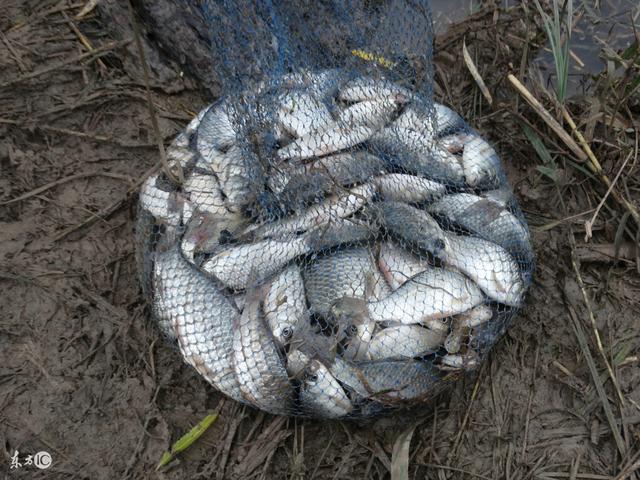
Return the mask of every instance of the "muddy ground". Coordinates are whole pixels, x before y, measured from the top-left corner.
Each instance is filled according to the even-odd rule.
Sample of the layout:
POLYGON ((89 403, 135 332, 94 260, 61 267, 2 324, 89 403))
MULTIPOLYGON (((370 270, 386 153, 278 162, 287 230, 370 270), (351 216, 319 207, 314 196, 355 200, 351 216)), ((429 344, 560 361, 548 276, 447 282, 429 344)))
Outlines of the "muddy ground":
MULTIPOLYGON (((624 208, 609 198, 593 225, 593 238, 585 244, 585 226, 606 191, 507 84, 506 74, 528 77, 528 60, 541 43, 541 31, 531 24, 531 9, 500 10, 490 5, 438 38, 436 94, 494 143, 502 155, 511 182, 533 230, 538 267, 525 309, 475 377, 462 380, 427 408, 365 423, 301 420, 266 415, 223 399, 163 341, 150 319, 138 287, 134 261, 133 231, 137 185, 159 159, 146 102, 144 77, 127 31, 105 21, 108 11, 129 18, 125 2, 109 1, 80 20, 73 19, 85 2, 1 0, 0 5, 0 339, 0 478, 114 478, 321 479, 388 478, 393 444, 400 431, 417 424, 411 445, 410 478, 447 479, 594 479, 625 478, 639 467, 640 417, 639 333, 640 281, 636 248, 630 239, 638 229, 624 208), (154 471, 163 452, 188 429, 213 410, 221 416, 198 443, 165 470, 154 471), (492 108, 483 98, 461 59, 463 36, 495 100, 492 108), (556 164, 551 175, 521 131, 525 119, 546 145, 556 164), (16 450, 22 463, 27 455, 46 450, 54 459, 50 469, 9 468, 16 450), (590 312, 600 333, 604 352, 620 390, 615 389, 593 334, 590 312), (616 260, 613 245, 623 246, 616 260)), ((640 196, 637 179, 638 90, 618 95, 612 90, 618 83, 611 83, 570 104, 605 171, 613 179, 629 157, 615 190, 637 207, 640 196), (622 104, 613 114, 607 109, 612 96, 622 104)), ((169 141, 197 111, 214 99, 216 92, 163 53, 143 31, 148 50, 152 95, 164 141, 169 141)), ((543 91, 533 90, 546 103, 543 91)))

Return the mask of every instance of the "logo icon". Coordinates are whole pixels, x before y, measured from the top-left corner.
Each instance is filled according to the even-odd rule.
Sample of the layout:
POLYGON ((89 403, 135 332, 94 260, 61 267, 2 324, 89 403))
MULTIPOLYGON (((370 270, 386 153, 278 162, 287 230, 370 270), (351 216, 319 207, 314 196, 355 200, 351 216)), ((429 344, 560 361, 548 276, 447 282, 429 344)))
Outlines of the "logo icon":
POLYGON ((33 463, 37 468, 42 469, 46 469, 50 467, 52 463, 52 457, 48 452, 44 451, 40 451, 33 456, 33 463))

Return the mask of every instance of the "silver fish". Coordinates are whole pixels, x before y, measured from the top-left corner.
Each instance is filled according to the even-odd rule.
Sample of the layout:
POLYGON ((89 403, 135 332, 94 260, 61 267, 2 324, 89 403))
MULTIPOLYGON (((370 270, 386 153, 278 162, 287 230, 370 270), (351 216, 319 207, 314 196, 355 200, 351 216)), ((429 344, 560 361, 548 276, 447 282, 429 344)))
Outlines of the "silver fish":
POLYGON ((379 192, 385 200, 412 203, 430 202, 444 195, 446 191, 446 186, 440 183, 421 177, 405 174, 394 173, 381 176, 376 178, 375 182, 378 186, 379 192))
POLYGON ((500 204, 492 200, 471 194, 465 193, 458 193, 443 197, 428 208, 430 212, 446 217, 450 221, 470 231, 487 240, 497 244, 509 251, 516 252, 525 257, 532 258, 529 232, 519 219, 500 204))
POLYGON ((455 317, 452 321, 454 327, 469 328, 474 328, 490 320, 493 316, 493 311, 491 307, 487 305, 480 305, 455 317))
POLYGON ((302 160, 314 157, 318 157, 341 151, 359 144, 371 137, 375 130, 369 126, 363 125, 357 125, 353 127, 347 127, 336 125, 322 131, 316 131, 310 132, 278 150, 277 154, 280 159, 287 160, 295 159, 302 160))
POLYGON ((388 98, 369 100, 365 100, 354 104, 346 108, 340 112, 335 123, 349 127, 353 127, 357 125, 365 125, 375 129, 382 128, 390 121, 400 105, 406 101, 406 97, 396 95, 388 98))
POLYGON ((304 371, 300 391, 300 400, 303 410, 312 412, 328 418, 338 418, 347 415, 353 410, 353 406, 341 385, 331 374, 328 368, 316 359, 311 359, 304 371))
POLYGON ((270 188, 274 193, 287 192, 283 195, 299 192, 304 189, 314 189, 326 192, 335 191, 337 186, 357 184, 362 183, 385 170, 386 164, 383 160, 376 156, 363 151, 351 153, 343 153, 326 156, 304 165, 290 165, 276 171, 267 181, 270 188))
POLYGON ((479 364, 479 356, 474 350, 469 350, 463 354, 449 354, 442 357, 438 367, 443 370, 447 371, 470 370, 474 370, 479 364))
POLYGON ((156 223, 161 224, 166 228, 166 240, 170 243, 175 240, 175 236, 179 233, 182 225, 189 222, 194 212, 194 207, 191 201, 172 186, 159 174, 150 176, 142 186, 139 196, 139 204, 143 210, 153 215, 156 223))
POLYGON ((518 265, 510 254, 497 244, 479 238, 467 236, 459 236, 453 233, 443 231, 436 221, 427 213, 409 206, 392 202, 381 202, 385 222, 389 230, 404 239, 431 253, 447 265, 463 273, 476 283, 485 294, 496 301, 513 306, 520 305, 525 289, 518 265))
POLYGON ((525 288, 518 265, 510 254, 504 249, 496 244, 480 238, 447 234, 445 247, 438 255, 441 260, 462 272, 475 282, 485 294, 494 300, 512 306, 519 306, 522 302, 525 288))
POLYGON ((484 139, 479 136, 473 136, 470 140, 465 143, 462 158, 462 164, 466 183, 472 187, 478 188, 489 189, 499 187, 502 182, 503 175, 499 157, 495 151, 484 139))
POLYGON ((261 183, 262 178, 262 174, 258 159, 255 156, 248 148, 238 145, 233 145, 224 156, 223 163, 218 168, 220 170, 215 172, 219 179, 221 188, 227 198, 226 204, 228 209, 235 212, 239 210, 241 206, 247 203, 248 198, 255 187, 261 183))
POLYGON ((346 191, 341 195, 333 195, 323 202, 312 206, 303 213, 299 215, 259 226, 248 228, 245 233, 251 233, 256 237, 272 237, 281 236, 297 232, 304 232, 314 227, 318 227, 337 220, 350 216, 371 200, 375 192, 375 186, 371 184, 363 184, 346 191))
POLYGON ((231 297, 232 300, 235 305, 238 312, 243 312, 246 301, 246 295, 242 293, 240 294, 236 294, 231 297))
POLYGON ((333 99, 336 95, 342 81, 344 74, 342 70, 337 68, 325 69, 320 71, 310 72, 308 75, 308 79, 306 82, 306 86, 310 93, 321 99, 333 99))
POLYGON ((214 149, 211 149, 207 157, 206 158, 200 155, 198 155, 195 165, 195 167, 204 172, 219 176, 224 172, 227 161, 225 152, 214 149))
POLYGON ((466 335, 465 329, 456 329, 449 333, 449 334, 445 340, 443 345, 448 354, 454 355, 460 352, 466 335))
MULTIPOLYGON (((143 209, 150 213, 157 219, 175 228, 182 220, 184 215, 188 216, 191 211, 191 205, 185 205, 189 203, 184 196, 177 192, 177 188, 169 183, 161 172, 152 175, 147 178, 141 187, 139 197, 139 203, 143 209)), ((188 148, 182 145, 187 136, 183 133, 176 137, 167 151, 167 158, 170 168, 179 164, 182 168, 186 168, 188 163, 192 160, 193 154, 188 148)))
POLYGON ((282 267, 297 257, 309 251, 307 237, 290 237, 285 239, 272 239, 264 240, 254 243, 232 246, 215 255, 204 262, 201 267, 203 271, 215 277, 228 287, 235 289, 244 289, 279 271, 282 267))
POLYGON ((273 275, 298 256, 345 243, 359 241, 367 238, 372 234, 372 230, 366 225, 361 225, 346 221, 336 221, 322 227, 309 230, 306 234, 299 236, 290 235, 271 239, 262 240, 252 243, 231 246, 214 255, 202 264, 201 269, 205 272, 215 277, 231 289, 243 289, 252 284, 273 275))
POLYGON ((411 130, 421 134, 428 139, 432 139, 435 131, 434 125, 434 118, 431 112, 428 111, 420 106, 411 104, 405 107, 402 112, 392 124, 395 128, 411 130))
POLYGON ((282 346, 294 341, 297 335, 299 325, 308 322, 308 317, 303 280, 298 265, 291 265, 277 275, 269 286, 264 302, 265 317, 277 343, 282 346))
POLYGON ((380 80, 369 77, 360 77, 347 82, 339 91, 338 98, 344 101, 351 102, 360 102, 368 100, 379 100, 390 97, 395 98, 404 98, 406 102, 411 99, 414 95, 411 91, 392 82, 387 80, 380 80))
MULTIPOLYGON (((295 331, 293 340, 288 342, 288 356, 290 357, 292 353, 299 352, 295 355, 304 355, 318 359, 329 364, 333 361, 337 354, 337 349, 338 343, 335 336, 325 334, 328 332, 319 329, 317 324, 312 324, 309 320, 309 318, 305 318, 305 322, 298 322, 297 327, 295 331)), ((295 358, 289 360, 293 363, 291 368, 295 368, 295 358)), ((292 371, 288 371, 292 375, 292 371)))
POLYGON ((438 145, 448 152, 455 155, 461 155, 463 152, 466 143, 472 139, 472 135, 465 132, 459 132, 442 137, 438 139, 438 145))
POLYGON ((412 244, 435 255, 445 247, 445 234, 440 227, 434 218, 424 211, 401 202, 390 202, 386 201, 377 203, 372 209, 375 208, 387 228, 391 233, 412 244))
POLYGON ((143 209, 151 214, 156 218, 177 226, 181 218, 181 213, 176 208, 176 199, 179 194, 175 189, 163 184, 161 180, 161 174, 155 174, 146 179, 141 188, 139 196, 139 204, 143 209))
POLYGON ((302 272, 311 312, 324 316, 328 315, 333 304, 338 300, 344 297, 363 298, 366 291, 370 291, 374 299, 380 299, 389 292, 388 288, 381 274, 376 267, 372 252, 367 248, 358 247, 354 248, 346 248, 331 254, 322 255, 309 264, 305 266, 302 272))
POLYGON ((428 262, 418 257, 406 249, 402 248, 391 242, 385 242, 381 244, 378 255, 378 266, 392 290, 395 290, 401 286, 410 279, 429 268, 431 268, 428 262))
POLYGON ((182 225, 189 222, 193 212, 192 205, 176 188, 163 178, 162 174, 155 174, 146 179, 140 190, 138 215, 135 233, 138 246, 136 250, 136 261, 143 292, 147 296, 152 295, 151 280, 153 273, 154 256, 152 252, 164 250, 177 242, 182 230, 182 225))
POLYGON ((378 150, 393 157, 393 163, 402 168, 407 172, 412 172, 439 182, 451 185, 464 185, 464 172, 459 158, 449 152, 431 139, 418 132, 392 125, 375 132, 368 141, 374 150, 378 150))
POLYGON ((262 289, 258 289, 249 295, 243 313, 235 317, 233 323, 233 338, 234 370, 243 398, 255 406, 272 413, 284 413, 289 410, 292 399, 292 388, 289 377, 272 336, 266 324, 260 307, 261 303, 262 289))
POLYGON ((232 303, 211 282, 184 259, 176 247, 165 252, 156 254, 154 282, 154 312, 163 330, 172 332, 172 336, 177 338, 179 348, 185 360, 195 368, 202 376, 219 390, 237 401, 242 399, 240 387, 233 373, 233 321, 239 317, 232 303))
POLYGON ((426 394, 431 393, 434 385, 441 378, 441 374, 428 363, 420 361, 403 360, 399 361, 387 360, 383 361, 361 362, 358 366, 362 382, 368 392, 368 396, 384 403, 395 403, 399 401, 417 400, 423 398, 426 394))
POLYGON ((432 267, 414 277, 385 298, 374 302, 368 302, 367 306, 370 318, 377 322, 396 321, 405 324, 421 323, 430 320, 440 319, 461 313, 481 303, 484 299, 482 292, 473 282, 458 273, 440 268, 432 267))
POLYGON ((290 91, 283 95, 279 101, 280 105, 277 114, 278 120, 284 129, 296 137, 301 137, 311 132, 325 129, 335 122, 326 105, 308 92, 300 91, 290 91))
POLYGON ((383 360, 389 358, 411 358, 432 352, 443 344, 445 336, 443 331, 432 330, 416 325, 402 325, 385 328, 379 331, 373 338, 369 344, 368 355, 371 360, 383 360))
POLYGON ((436 112, 436 127, 437 135, 441 136, 464 128, 465 123, 461 116, 451 109, 439 103, 435 103, 434 107, 436 112))
POLYGON ((455 112, 449 108, 439 103, 435 103, 433 111, 429 111, 422 106, 415 105, 407 106, 394 122, 394 125, 398 127, 412 130, 420 133, 428 139, 448 134, 462 129, 465 125, 463 119, 455 112))
POLYGON ((345 360, 336 355, 333 361, 329 366, 329 369, 334 378, 340 382, 349 392, 352 392, 359 396, 364 398, 369 396, 369 392, 363 383, 360 377, 360 373, 356 364, 345 360))
POLYGON ((199 154, 207 160, 218 151, 222 151, 228 148, 236 142, 237 138, 236 127, 232 119, 234 115, 233 110, 228 101, 224 100, 211 106, 203 116, 198 127, 196 143, 199 154))
POLYGON ((444 346, 448 353, 455 354, 460 351, 464 339, 469 333, 471 329, 491 320, 494 311, 488 305, 480 305, 468 311, 456 316, 452 320, 452 329, 444 342, 444 346))
POLYGON ((311 81, 308 87, 310 92, 320 98, 324 99, 329 98, 333 99, 337 93, 343 78, 344 74, 343 70, 336 68, 331 69, 326 69, 318 72, 314 72, 311 76, 311 81))

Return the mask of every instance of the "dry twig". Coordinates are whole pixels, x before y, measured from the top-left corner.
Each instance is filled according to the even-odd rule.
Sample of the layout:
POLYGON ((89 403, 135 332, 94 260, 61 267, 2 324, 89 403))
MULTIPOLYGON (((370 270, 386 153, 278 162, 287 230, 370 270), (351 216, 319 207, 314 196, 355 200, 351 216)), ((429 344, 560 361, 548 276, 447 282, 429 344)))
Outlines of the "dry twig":
POLYGON ((89 59, 99 58, 108 54, 112 51, 120 48, 130 43, 129 39, 117 42, 110 42, 100 47, 93 50, 71 58, 50 66, 42 68, 0 84, 0 88, 4 88, 51 73, 57 70, 63 69, 68 66, 89 59))
POLYGON ((184 175, 182 170, 182 166, 179 162, 175 162, 175 166, 176 172, 174 172, 168 162, 164 145, 157 119, 155 108, 151 94, 150 82, 150 70, 146 58, 140 37, 139 27, 130 1, 127 1, 127 4, 133 27, 135 37, 135 41, 138 52, 143 68, 144 78, 147 96, 149 112, 157 143, 163 169, 168 178, 175 184, 180 185, 184 182, 184 175))

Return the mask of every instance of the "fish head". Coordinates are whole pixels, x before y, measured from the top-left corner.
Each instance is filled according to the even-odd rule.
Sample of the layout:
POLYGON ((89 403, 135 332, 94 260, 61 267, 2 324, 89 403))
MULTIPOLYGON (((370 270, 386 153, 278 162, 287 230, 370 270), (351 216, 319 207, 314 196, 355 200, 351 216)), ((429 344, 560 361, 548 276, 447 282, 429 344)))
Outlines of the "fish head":
POLYGON ((309 355, 330 363, 335 359, 337 350, 337 343, 335 335, 328 335, 318 331, 309 321, 299 323, 294 331, 293 337, 289 342, 287 346, 289 351, 299 350, 309 355))
POLYGON ((343 350, 342 354, 345 358, 358 361, 368 359, 368 350, 375 328, 375 323, 373 320, 363 317, 361 322, 350 324, 345 331, 346 337, 342 343, 343 350))
POLYGON ((288 345, 293 339, 296 326, 294 322, 290 322, 278 324, 273 330, 273 334, 274 338, 279 345, 282 346, 288 345))
POLYGON ((402 239, 418 246, 422 249, 427 251, 437 257, 446 247, 446 236, 439 224, 429 213, 401 202, 391 201, 385 201, 379 202, 377 207, 380 211, 383 217, 384 224, 389 231, 402 239))
POLYGON ((287 371, 291 378, 299 378, 303 376, 306 368, 310 361, 310 357, 301 351, 296 349, 294 349, 289 351, 287 355, 287 363, 286 367, 287 371))
POLYGON ((479 366, 480 360, 478 353, 473 350, 469 350, 465 352, 457 354, 449 354, 442 357, 438 366, 441 370, 448 371, 469 371, 474 370, 479 366))
POLYGON ((368 317, 368 311, 366 302, 363 298, 349 297, 345 296, 337 300, 332 306, 330 310, 330 315, 340 328, 340 329, 345 331, 350 329, 352 333, 356 332, 348 327, 355 326, 357 329, 357 325, 364 323, 368 317))
POLYGON ((321 376, 322 374, 322 365, 320 361, 316 359, 310 359, 304 368, 302 376, 303 384, 305 389, 314 389, 322 380, 321 376))
POLYGON ((183 242, 193 246, 194 255, 206 253, 212 253, 218 246, 227 242, 228 238, 233 236, 236 231, 246 222, 238 215, 232 214, 221 216, 198 212, 193 214, 188 224, 183 237, 183 242))
POLYGON ((439 257, 443 255, 448 246, 446 234, 443 231, 435 219, 425 212, 425 220, 421 219, 420 226, 422 234, 417 244, 421 249, 429 253, 435 257, 439 257), (430 217, 426 220, 426 216, 430 217))
POLYGON ((351 411, 353 407, 344 390, 325 365, 317 359, 312 359, 308 364, 303 373, 301 385, 301 400, 310 407, 321 412, 326 415, 332 417, 337 417, 346 415, 351 411))
POLYGON ((343 297, 334 303, 330 310, 330 314, 338 329, 337 336, 337 340, 342 348, 343 356, 350 359, 363 359, 366 355, 368 345, 372 338, 375 327, 375 323, 369 316, 366 302, 363 298, 347 297, 343 297))

